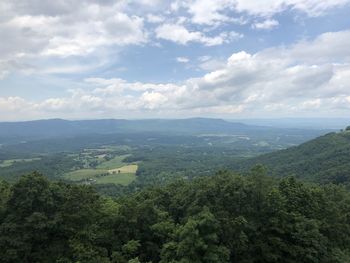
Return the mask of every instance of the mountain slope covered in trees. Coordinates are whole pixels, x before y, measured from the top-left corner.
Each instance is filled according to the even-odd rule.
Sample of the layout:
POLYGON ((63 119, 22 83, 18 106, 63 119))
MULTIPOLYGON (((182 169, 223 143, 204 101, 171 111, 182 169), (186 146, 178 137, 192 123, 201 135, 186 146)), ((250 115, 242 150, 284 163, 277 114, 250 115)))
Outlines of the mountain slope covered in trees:
POLYGON ((146 190, 117 200, 107 199, 96 194, 90 187, 49 182, 39 174, 27 175, 11 187, 6 183, 0 183, 0 262, 69 262, 100 263, 116 262, 209 263, 242 262, 246 263, 261 262, 343 263, 350 261, 350 194, 345 189, 332 185, 322 187, 305 184, 293 178, 286 178, 279 181, 265 176, 263 167, 255 167, 246 178, 226 172, 210 177, 198 179, 191 182, 179 181, 168 186, 146 190))
POLYGON ((321 183, 328 183, 328 182, 350 186, 350 131, 344 131, 336 133, 330 133, 307 142, 295 147, 288 148, 288 149, 262 155, 243 162, 237 165, 242 169, 248 169, 256 164, 262 164, 266 166, 271 173, 280 176, 294 175, 301 178, 321 183))
POLYGON ((263 136, 267 135, 280 136, 287 134, 299 137, 312 138, 325 132, 321 130, 299 129, 290 128, 286 129, 243 124, 238 122, 231 122, 220 119, 206 118, 191 118, 187 119, 154 119, 134 120, 116 119, 86 120, 72 121, 59 119, 41 120, 21 122, 0 122, 0 143, 16 140, 16 138, 27 140, 48 138, 67 137, 96 134, 135 133, 142 133, 181 134, 192 135, 197 134, 229 134, 257 136, 263 136))

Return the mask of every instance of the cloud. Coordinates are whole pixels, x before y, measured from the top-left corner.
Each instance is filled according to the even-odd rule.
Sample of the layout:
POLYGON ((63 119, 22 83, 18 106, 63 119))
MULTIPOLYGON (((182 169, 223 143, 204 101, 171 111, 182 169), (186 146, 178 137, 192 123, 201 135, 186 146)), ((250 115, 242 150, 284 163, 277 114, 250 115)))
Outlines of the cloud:
POLYGON ((251 15, 261 16, 266 17, 272 16, 278 13, 280 13, 289 9, 300 11, 305 13, 310 16, 318 16, 322 15, 330 9, 343 6, 349 3, 349 0, 325 0, 321 1, 311 0, 268 0, 264 1, 244 0, 235 0, 235 10, 239 12, 245 12, 251 15))
POLYGON ((254 22, 256 23, 252 24, 252 28, 260 30, 270 30, 275 28, 279 26, 279 22, 276 20, 272 19, 268 19, 261 22, 254 22))
POLYGON ((176 58, 177 62, 182 63, 188 63, 190 60, 186 57, 178 57, 176 58))
POLYGON ((156 30, 156 35, 158 39, 163 39, 177 43, 183 45, 193 42, 201 43, 207 46, 212 46, 221 45, 225 43, 228 43, 243 37, 243 35, 236 32, 223 32, 216 36, 212 37, 206 36, 202 32, 196 31, 190 31, 182 25, 176 24, 166 24, 159 26, 156 30))
POLYGON ((222 12, 223 10, 232 9, 234 6, 234 0, 218 0, 214 1, 208 0, 197 0, 192 2, 188 6, 188 11, 192 16, 192 22, 196 24, 200 24, 211 25, 219 24, 223 22, 227 22, 232 21, 230 17, 222 12))
MULTIPOLYGON (((29 73, 32 68, 38 68, 33 73, 51 72, 41 69, 38 62, 43 60, 52 61, 56 68, 64 66, 66 69, 74 67, 66 64, 61 66, 56 64, 60 62, 55 58, 92 57, 99 53, 103 54, 107 50, 113 50, 131 45, 142 45, 148 42, 148 33, 144 25, 144 19, 140 16, 127 14, 125 9, 127 5, 120 2, 106 0, 102 1, 85 0, 77 2, 67 1, 45 1, 31 0, 15 1, 3 0, 0 6, 0 39, 7 39, 0 44, 0 68, 5 67, 6 72, 15 71, 27 67, 29 73)), ((4 71, 0 69, 1 77, 5 76, 4 71)))
POLYGON ((314 17, 323 15, 331 9, 341 7, 349 3, 349 0, 325 0, 321 1, 313 0, 267 0, 263 1, 247 0, 218 0, 214 1, 208 0, 190 0, 188 1, 178 0, 172 3, 171 8, 174 12, 178 12, 182 8, 186 10, 191 16, 191 22, 194 24, 216 26, 226 23, 245 24, 252 17, 263 17, 268 18, 280 13, 290 10, 298 11, 314 17), (245 19, 244 16, 248 16, 245 19))
POLYGON ((253 54, 243 51, 237 52, 231 55, 222 66, 200 77, 188 79, 181 83, 165 83, 161 84, 137 82, 130 82, 120 79, 89 78, 85 81, 92 88, 84 90, 80 89, 71 91, 71 97, 45 99, 41 102, 32 102, 19 97, 1 98, 0 103, 3 112, 0 117, 4 119, 13 116, 19 112, 25 116, 34 112, 44 117, 53 113, 62 117, 77 116, 81 118, 116 117, 121 117, 126 114, 130 117, 147 117, 151 116, 166 117, 172 116, 177 117, 196 115, 210 115, 227 117, 244 116, 292 116, 297 113, 306 116, 318 116, 322 114, 326 116, 333 114, 348 115, 350 110, 350 57, 344 55, 337 63, 333 63, 339 52, 336 48, 347 45, 350 33, 346 31, 335 32, 323 34, 311 41, 303 41, 287 47, 277 47, 264 50, 253 54), (307 46, 312 50, 322 50, 326 42, 330 51, 324 54, 315 52, 306 54, 299 49, 307 46))
POLYGON ((221 68, 225 67, 226 61, 226 60, 218 58, 202 57, 200 59, 199 57, 200 64, 198 65, 200 69, 210 72, 208 71, 214 71, 221 68))
POLYGON ((163 22, 166 19, 162 16, 152 14, 148 14, 147 17, 147 21, 150 23, 157 23, 155 24, 163 22))
MULTIPOLYGON (((45 8, 43 14, 38 15, 26 14, 14 16, 0 25, 0 34, 7 39, 7 44, 1 44, 0 56, 5 52, 12 57, 27 54, 58 56, 85 55, 94 51, 97 47, 113 45, 119 46, 144 43, 146 40, 146 36, 143 26, 143 18, 136 16, 131 16, 124 13, 120 9, 118 5, 105 7, 92 4, 82 5, 75 10, 60 16, 50 16, 46 14, 51 12, 45 8)), ((27 13, 32 10, 28 7, 27 13)), ((13 8, 18 7, 14 4, 13 8)), ((60 8, 55 5, 54 8, 60 8)))
MULTIPOLYGON (((244 25, 253 21, 252 27, 256 29, 271 29, 277 27, 279 23, 272 17, 284 11, 292 10, 305 13, 310 16, 318 16, 326 13, 333 8, 338 8, 348 4, 350 0, 268 0, 264 1, 242 0, 171 0, 164 1, 156 0, 129 1, 125 0, 115 1, 111 0, 51 1, 29 0, 14 1, 10 0, 1 0, 0 5, 0 39, 6 39, 0 43, 0 77, 4 78, 13 71, 40 73, 46 72, 37 61, 46 59, 49 63, 42 64, 69 69, 68 64, 57 65, 58 59, 75 57, 103 59, 97 57, 114 57, 115 52, 121 52, 126 48, 132 45, 146 45, 161 46, 160 42, 155 43, 154 38, 173 42, 182 45, 193 43, 201 44, 205 46, 217 46, 235 41, 243 37, 242 33, 228 30, 228 24, 244 25)), ((73 72, 78 67, 71 67, 73 72)), ((46 74, 52 74, 47 69, 46 74)))
MULTIPOLYGON (((202 76, 166 83, 133 82, 118 78, 87 78, 84 83, 75 85, 87 89, 75 89, 67 96, 57 96, 38 101, 16 96, 0 97, 1 118, 15 118, 20 115, 24 118, 57 116, 78 118, 128 116, 145 117, 157 115, 170 116, 186 116, 190 114, 210 114, 250 116, 279 114, 283 112, 313 114, 349 113, 350 93, 350 31, 344 31, 324 33, 313 39, 306 38, 294 44, 274 47, 256 52, 246 50, 236 51, 229 57, 221 57, 230 46, 225 46, 216 58, 210 53, 198 58, 198 68, 205 71, 202 76)), ((142 1, 111 0, 53 1, 26 0, 18 1, 2 0, 0 4, 0 39, 6 39, 0 43, 0 79, 14 71, 25 74, 76 74, 87 72, 94 76, 100 75, 92 69, 108 64, 115 66, 115 54, 132 45, 141 46, 168 41, 184 46, 194 44, 212 47, 230 43, 245 36, 229 29, 250 22, 252 28, 258 30, 269 30, 279 26, 275 16, 286 11, 301 12, 309 16, 320 16, 332 9, 348 4, 350 0, 268 0, 264 1, 242 0, 208 0, 142 1)), ((188 58, 179 56, 177 62, 188 63, 188 58)), ((74 76, 74 81, 80 82, 82 77, 74 76)), ((234 45, 231 50, 237 50, 241 45, 234 45)), ((113 75, 110 71, 103 76, 113 75)))

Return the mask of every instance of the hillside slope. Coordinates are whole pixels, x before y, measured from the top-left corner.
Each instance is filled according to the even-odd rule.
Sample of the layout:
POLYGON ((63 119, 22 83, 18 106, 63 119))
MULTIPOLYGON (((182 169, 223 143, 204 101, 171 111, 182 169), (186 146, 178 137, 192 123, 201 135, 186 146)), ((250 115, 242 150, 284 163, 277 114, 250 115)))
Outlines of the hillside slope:
POLYGON ((189 135, 208 134, 230 134, 258 136, 268 135, 281 136, 288 135, 295 138, 304 137, 314 138, 314 137, 324 133, 325 130, 291 129, 284 129, 269 127, 249 125, 238 123, 229 122, 221 119, 201 118, 191 118, 189 119, 156 119, 134 120, 113 119, 91 120, 70 121, 60 119, 42 120, 22 122, 0 122, 0 139, 5 137, 7 142, 11 138, 22 138, 24 139, 62 137, 91 134, 137 133, 153 132, 167 134, 185 134, 189 135))
POLYGON ((294 175, 300 178, 323 183, 330 182, 340 184, 344 184, 350 186, 350 131, 343 131, 345 132, 334 133, 330 133, 295 147, 259 156, 248 160, 240 164, 240 169, 245 170, 256 164, 264 164, 272 174, 277 174, 281 176, 294 175))

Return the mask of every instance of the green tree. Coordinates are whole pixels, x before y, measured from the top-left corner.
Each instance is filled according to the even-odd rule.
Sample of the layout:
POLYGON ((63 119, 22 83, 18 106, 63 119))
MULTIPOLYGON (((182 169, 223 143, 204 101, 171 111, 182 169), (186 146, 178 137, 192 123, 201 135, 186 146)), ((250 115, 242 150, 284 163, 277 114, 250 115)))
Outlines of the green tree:
POLYGON ((229 258, 229 252, 227 248, 219 245, 218 234, 217 234, 219 227, 218 222, 210 211, 205 207, 202 212, 195 216, 189 218, 185 225, 179 227, 176 234, 176 242, 172 241, 164 245, 162 253, 162 258, 161 262, 167 262, 198 263, 202 262, 205 263, 228 262, 229 258))

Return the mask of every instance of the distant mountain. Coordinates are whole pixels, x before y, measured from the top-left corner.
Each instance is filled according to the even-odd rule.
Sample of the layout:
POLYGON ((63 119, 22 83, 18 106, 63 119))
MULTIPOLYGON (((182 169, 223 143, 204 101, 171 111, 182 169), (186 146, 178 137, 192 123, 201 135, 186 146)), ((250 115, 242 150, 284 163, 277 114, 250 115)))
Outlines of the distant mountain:
POLYGON ((330 133, 295 147, 259 156, 241 163, 240 168, 245 170, 256 164, 264 164, 269 170, 273 174, 280 176, 294 175, 298 177, 312 181, 326 183, 330 182, 350 186, 350 131, 343 131, 336 133, 330 133))
POLYGON ((270 119, 265 118, 261 119, 247 119, 227 120, 233 122, 238 122, 250 125, 265 126, 269 127, 288 128, 311 129, 340 129, 344 127, 350 123, 350 118, 282 118, 270 119))
POLYGON ((223 134, 252 135, 262 135, 262 133, 273 134, 278 137, 287 134, 291 136, 312 138, 325 132, 323 131, 316 132, 311 130, 291 129, 282 129, 244 124, 235 122, 230 122, 219 119, 201 118, 193 118, 189 119, 158 119, 136 120, 111 119, 97 120, 91 120, 71 121, 59 119, 43 120, 23 122, 6 122, 0 123, 0 138, 17 138, 28 139, 75 136, 77 135, 96 134, 131 133, 148 132, 154 132, 168 134, 223 134))

